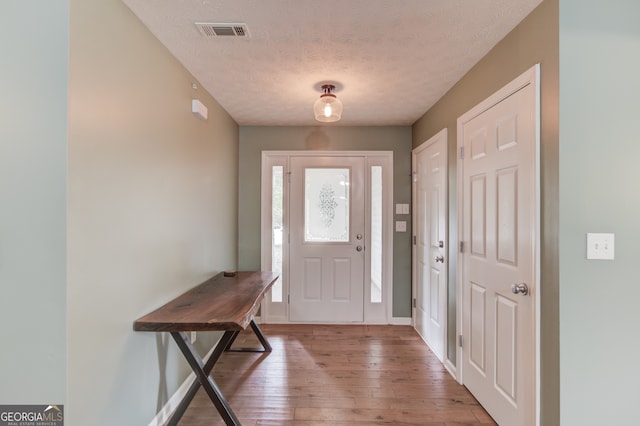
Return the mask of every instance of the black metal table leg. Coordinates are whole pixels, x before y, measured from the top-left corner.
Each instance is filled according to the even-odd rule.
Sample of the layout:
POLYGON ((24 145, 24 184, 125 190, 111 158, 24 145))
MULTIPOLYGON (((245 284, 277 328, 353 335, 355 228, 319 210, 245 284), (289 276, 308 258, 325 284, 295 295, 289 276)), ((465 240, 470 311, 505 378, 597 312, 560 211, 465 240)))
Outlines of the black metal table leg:
POLYGON ((272 348, 265 337, 257 323, 252 319, 250 324, 253 330, 263 347, 265 352, 271 352, 272 348))
POLYGON ((190 388, 187 394, 168 423, 171 426, 177 425, 184 412, 194 396, 200 385, 204 388, 212 402, 227 425, 232 426, 242 426, 215 382, 209 374, 221 354, 228 345, 229 341, 234 338, 237 333, 236 331, 225 331, 221 340, 205 364, 191 343, 189 338, 185 332, 171 332, 171 334, 189 364, 196 375, 196 379, 190 388))
POLYGON ((252 319, 250 323, 251 327, 256 335, 256 336, 264 349, 263 350, 252 348, 231 348, 231 347, 237 336, 237 334, 233 337, 227 345, 226 351, 231 352, 271 352, 272 348, 265 337, 257 323, 252 319))
POLYGON ((231 348, 231 347, 235 341, 240 332, 239 331, 235 331, 227 343, 224 349, 224 351, 233 351, 231 348))
MULTIPOLYGON (((168 422, 168 426, 176 426, 196 394, 200 386, 199 380, 195 378, 185 396, 179 404, 168 422)), ((206 362, 203 369, 206 374, 209 375, 211 371, 228 344, 238 332, 233 331, 225 331, 219 342, 216 346, 206 362)))

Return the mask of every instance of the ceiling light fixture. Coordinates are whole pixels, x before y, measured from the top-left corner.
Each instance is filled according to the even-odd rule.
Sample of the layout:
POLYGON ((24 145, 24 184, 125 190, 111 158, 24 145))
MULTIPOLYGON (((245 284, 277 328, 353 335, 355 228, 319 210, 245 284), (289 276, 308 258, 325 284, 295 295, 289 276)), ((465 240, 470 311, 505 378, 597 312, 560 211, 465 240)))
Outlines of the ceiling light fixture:
POLYGON ((335 122, 340 120, 343 108, 342 102, 331 92, 335 90, 335 84, 324 84, 320 87, 324 93, 315 102, 313 108, 316 121, 325 122, 335 122))

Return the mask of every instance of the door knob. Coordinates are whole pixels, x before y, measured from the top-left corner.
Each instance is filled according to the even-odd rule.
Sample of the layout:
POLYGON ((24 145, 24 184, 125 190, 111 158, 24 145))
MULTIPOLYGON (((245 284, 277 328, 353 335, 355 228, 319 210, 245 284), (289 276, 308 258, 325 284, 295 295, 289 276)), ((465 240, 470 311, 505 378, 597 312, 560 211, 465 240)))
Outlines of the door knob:
POLYGON ((439 256, 435 257, 435 262, 445 263, 444 262, 444 256, 439 256))
POLYGON ((361 245, 358 245, 356 248, 357 251, 360 252, 364 249, 363 248, 361 245))
POLYGON ((511 288, 512 292, 512 293, 517 294, 527 295, 529 291, 528 286, 524 283, 521 283, 517 284, 512 284, 511 288))

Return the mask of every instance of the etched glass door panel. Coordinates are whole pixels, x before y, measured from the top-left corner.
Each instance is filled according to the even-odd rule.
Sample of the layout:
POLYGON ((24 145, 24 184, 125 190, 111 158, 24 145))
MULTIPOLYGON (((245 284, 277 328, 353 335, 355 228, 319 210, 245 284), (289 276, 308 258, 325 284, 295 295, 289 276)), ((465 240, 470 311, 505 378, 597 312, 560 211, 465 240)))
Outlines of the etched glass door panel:
POLYGON ((305 242, 349 242, 349 236, 350 168, 305 168, 305 193, 304 197, 305 225, 305 242))

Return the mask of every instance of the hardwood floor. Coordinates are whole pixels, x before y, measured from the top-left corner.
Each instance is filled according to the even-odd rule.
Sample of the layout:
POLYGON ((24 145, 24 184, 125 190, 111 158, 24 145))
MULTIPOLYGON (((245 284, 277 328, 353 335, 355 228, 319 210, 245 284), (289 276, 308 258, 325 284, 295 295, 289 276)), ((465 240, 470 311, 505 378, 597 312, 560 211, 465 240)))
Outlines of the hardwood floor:
MULTIPOLYGON (((246 353, 224 353, 212 374, 243 425, 267 426, 366 425, 390 424, 399 425, 459 426, 464 425, 492 425, 496 424, 464 387, 456 383, 412 328, 406 326, 320 325, 262 325, 262 329, 273 348, 270 354, 246 353)), ((224 425, 206 394, 201 390, 179 423, 183 426, 224 425)), ((250 330, 238 336, 235 346, 260 346, 250 330)))

